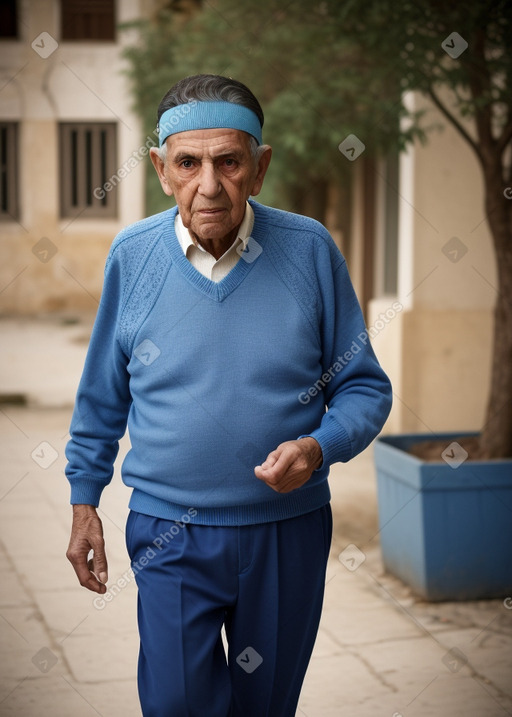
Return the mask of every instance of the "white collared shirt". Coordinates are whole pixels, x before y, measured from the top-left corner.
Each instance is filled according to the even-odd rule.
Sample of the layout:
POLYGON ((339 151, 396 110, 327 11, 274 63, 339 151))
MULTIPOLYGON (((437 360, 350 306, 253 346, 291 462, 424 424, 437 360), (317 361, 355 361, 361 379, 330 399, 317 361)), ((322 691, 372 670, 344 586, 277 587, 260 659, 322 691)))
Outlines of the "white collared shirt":
POLYGON ((175 216, 175 231, 182 249, 186 257, 195 268, 206 277, 216 282, 221 281, 234 267, 241 257, 238 248, 241 244, 245 250, 254 225, 254 212, 247 201, 243 220, 239 228, 237 238, 225 253, 217 260, 192 238, 188 230, 184 225, 179 212, 175 216))

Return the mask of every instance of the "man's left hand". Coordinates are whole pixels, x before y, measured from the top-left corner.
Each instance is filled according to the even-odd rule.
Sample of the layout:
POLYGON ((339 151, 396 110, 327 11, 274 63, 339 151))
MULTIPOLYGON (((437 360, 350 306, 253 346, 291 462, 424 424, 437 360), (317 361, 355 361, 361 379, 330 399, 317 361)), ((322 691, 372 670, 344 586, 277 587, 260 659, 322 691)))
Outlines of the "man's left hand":
POLYGON ((296 440, 284 442, 268 455, 265 461, 254 469, 256 477, 262 480, 275 491, 281 493, 286 493, 298 488, 308 481, 314 470, 320 466, 323 460, 322 451, 317 441, 310 436, 296 440))

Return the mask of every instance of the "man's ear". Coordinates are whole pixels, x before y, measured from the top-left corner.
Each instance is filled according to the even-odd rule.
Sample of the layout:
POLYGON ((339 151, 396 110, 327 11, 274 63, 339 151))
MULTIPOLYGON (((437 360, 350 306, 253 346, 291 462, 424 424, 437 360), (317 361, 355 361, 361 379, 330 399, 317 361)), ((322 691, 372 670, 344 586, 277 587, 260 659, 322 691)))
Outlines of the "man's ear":
POLYGON ((160 183, 165 194, 172 197, 173 192, 165 175, 164 168, 165 170, 165 163, 161 158, 158 151, 154 146, 150 150, 150 157, 153 165, 160 181, 160 183))
POLYGON ((261 154, 258 161, 258 168, 257 173, 251 192, 250 191, 251 196, 255 196, 259 194, 261 190, 265 176, 271 160, 272 154, 272 148, 268 145, 264 145, 260 148, 261 154))

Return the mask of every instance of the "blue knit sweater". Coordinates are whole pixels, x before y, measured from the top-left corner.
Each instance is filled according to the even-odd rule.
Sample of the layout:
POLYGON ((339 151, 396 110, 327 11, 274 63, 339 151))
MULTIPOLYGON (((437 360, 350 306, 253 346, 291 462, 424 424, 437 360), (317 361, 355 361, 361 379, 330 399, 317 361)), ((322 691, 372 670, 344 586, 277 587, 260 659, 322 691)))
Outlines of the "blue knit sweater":
POLYGON ((77 397, 66 451, 72 503, 98 504, 102 490, 111 480, 119 441, 128 426, 131 446, 122 466, 123 482, 132 489, 130 508, 160 518, 214 525, 240 525, 286 519, 311 511, 329 502, 328 471, 332 462, 347 461, 366 447, 381 429, 391 406, 391 389, 367 339, 363 319, 344 260, 325 228, 315 220, 266 207, 251 200, 256 219, 248 252, 222 281, 215 283, 198 272, 185 257, 174 231, 176 207, 126 228, 116 238, 107 261, 103 293, 77 397), (254 476, 254 467, 283 441, 312 435, 322 447, 323 463, 302 487, 284 495, 276 492, 254 476))

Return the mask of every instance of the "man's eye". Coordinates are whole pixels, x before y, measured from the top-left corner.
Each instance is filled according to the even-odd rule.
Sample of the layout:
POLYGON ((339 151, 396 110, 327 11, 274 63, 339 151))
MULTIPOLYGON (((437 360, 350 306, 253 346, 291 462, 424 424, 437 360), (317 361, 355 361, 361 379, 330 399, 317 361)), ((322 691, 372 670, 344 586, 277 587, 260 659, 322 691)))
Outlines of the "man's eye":
POLYGON ((224 161, 224 164, 228 167, 234 167, 236 166, 236 162, 234 159, 230 158, 226 158, 224 161))
POLYGON ((181 164, 181 166, 187 169, 187 168, 191 168, 193 165, 193 164, 192 160, 183 160, 181 164))

